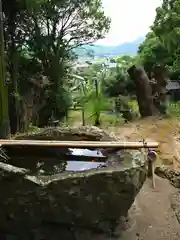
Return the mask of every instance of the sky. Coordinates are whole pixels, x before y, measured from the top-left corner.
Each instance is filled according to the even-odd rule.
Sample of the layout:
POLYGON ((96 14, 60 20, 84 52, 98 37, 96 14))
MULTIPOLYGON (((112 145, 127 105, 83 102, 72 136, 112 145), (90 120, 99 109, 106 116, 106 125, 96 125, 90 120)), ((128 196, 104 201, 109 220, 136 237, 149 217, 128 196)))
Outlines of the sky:
POLYGON ((97 44, 108 45, 117 45, 126 42, 130 42, 135 40, 139 37, 145 36, 148 32, 151 25, 152 25, 156 15, 156 8, 160 6, 163 0, 102 0, 105 14, 111 18, 111 28, 108 34, 105 39, 97 41, 97 44))

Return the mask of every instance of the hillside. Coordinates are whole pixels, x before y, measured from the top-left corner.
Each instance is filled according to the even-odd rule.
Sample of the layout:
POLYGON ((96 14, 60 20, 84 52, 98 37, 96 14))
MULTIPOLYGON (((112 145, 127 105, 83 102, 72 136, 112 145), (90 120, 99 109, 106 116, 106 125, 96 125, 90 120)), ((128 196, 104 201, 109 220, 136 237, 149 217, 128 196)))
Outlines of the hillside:
POLYGON ((137 54, 138 49, 139 45, 146 39, 143 37, 141 37, 135 40, 136 41, 124 43, 117 46, 113 46, 97 45, 96 44, 92 45, 85 45, 76 49, 76 53, 79 57, 80 58, 89 58, 88 53, 93 54, 96 59, 110 57, 116 57, 122 55, 133 55, 137 54))

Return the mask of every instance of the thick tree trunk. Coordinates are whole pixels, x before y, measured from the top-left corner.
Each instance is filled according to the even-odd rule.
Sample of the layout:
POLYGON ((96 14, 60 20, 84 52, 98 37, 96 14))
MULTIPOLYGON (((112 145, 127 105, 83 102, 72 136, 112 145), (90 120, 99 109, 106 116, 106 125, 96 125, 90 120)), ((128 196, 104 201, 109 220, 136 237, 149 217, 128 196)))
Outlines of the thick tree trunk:
POLYGON ((167 99, 166 86, 168 82, 169 78, 168 77, 168 72, 166 68, 162 66, 156 66, 154 69, 154 77, 156 81, 156 98, 154 98, 154 104, 158 110, 161 114, 166 114, 167 110, 167 99))
POLYGON ((132 80, 135 82, 136 86, 136 91, 137 99, 139 107, 139 112, 140 110, 141 117, 146 117, 155 115, 154 114, 154 110, 152 96, 152 92, 148 77, 144 69, 141 67, 132 66, 132 67, 128 69, 128 73, 132 80))
POLYGON ((10 122, 11 126, 11 133, 14 134, 20 131, 20 107, 19 94, 17 80, 17 72, 16 63, 17 59, 15 59, 15 51, 11 56, 11 65, 10 70, 11 82, 12 86, 11 89, 10 101, 11 105, 9 109, 10 122))
POLYGON ((11 129, 11 133, 14 134, 20 131, 20 104, 18 87, 17 78, 17 71, 18 73, 17 66, 18 63, 17 58, 17 48, 16 50, 14 35, 15 37, 16 26, 15 22, 16 18, 16 12, 11 11, 9 18, 9 32, 10 36, 9 51, 9 68, 11 84, 10 85, 10 97, 9 106, 10 104, 9 113, 11 129))
POLYGON ((7 88, 5 78, 5 66, 4 47, 4 34, 3 23, 2 4, 1 0, 0 1, 0 138, 7 138, 10 132, 9 122, 8 107, 8 103, 7 88))

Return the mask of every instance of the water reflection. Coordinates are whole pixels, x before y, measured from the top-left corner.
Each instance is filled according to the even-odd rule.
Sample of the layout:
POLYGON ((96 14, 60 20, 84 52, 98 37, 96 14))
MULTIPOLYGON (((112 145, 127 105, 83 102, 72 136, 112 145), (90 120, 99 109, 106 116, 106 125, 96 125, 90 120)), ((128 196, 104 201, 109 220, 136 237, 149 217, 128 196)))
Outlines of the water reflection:
POLYGON ((65 171, 82 171, 98 168, 104 166, 106 166, 106 164, 101 162, 92 162, 80 161, 82 162, 76 161, 67 161, 67 163, 65 171))
POLYGON ((105 156, 100 152, 102 151, 95 150, 83 149, 69 148, 70 153, 68 153, 68 159, 66 160, 59 160, 61 161, 59 165, 54 166, 54 170, 57 172, 74 171, 84 171, 92 169, 100 168, 101 167, 106 166, 106 156, 105 156))
POLYGON ((69 148, 69 149, 71 153, 70 155, 77 156, 92 157, 101 158, 105 158, 105 156, 100 152, 102 151, 96 150, 83 149, 73 148, 69 148))

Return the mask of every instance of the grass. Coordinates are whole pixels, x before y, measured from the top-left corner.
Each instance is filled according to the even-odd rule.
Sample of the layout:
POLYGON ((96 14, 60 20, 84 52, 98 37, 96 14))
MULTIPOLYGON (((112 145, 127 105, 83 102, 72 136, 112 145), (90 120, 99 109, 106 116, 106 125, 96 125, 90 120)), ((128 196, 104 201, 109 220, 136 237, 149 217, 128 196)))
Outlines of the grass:
POLYGON ((168 109, 168 114, 172 117, 180 117, 180 101, 175 103, 172 102, 169 104, 168 109))
MULTIPOLYGON (((102 111, 101 114, 101 119, 102 127, 106 127, 114 125, 115 126, 121 126, 124 124, 124 120, 121 114, 115 115, 117 114, 108 114, 108 111, 110 112, 110 109, 112 109, 113 103, 114 101, 111 99, 108 100, 109 104, 109 110, 108 108, 106 109, 107 111, 102 111)), ((68 115, 68 122, 65 123, 68 125, 82 125, 82 114, 81 110, 77 108, 78 109, 73 109, 69 110, 68 115)), ((85 121, 86 125, 92 125, 94 124, 92 114, 90 109, 86 108, 85 111, 85 121)), ((134 112, 139 113, 137 101, 135 100, 131 100, 130 102, 129 100, 129 105, 132 109, 134 112)))
POLYGON ((129 105, 136 114, 137 112, 138 117, 139 115, 140 117, 139 110, 138 104, 136 100, 130 100, 128 103, 129 105))
MULTIPOLYGON (((124 120, 121 114, 117 115, 109 114, 104 111, 105 112, 101 112, 101 120, 102 126, 100 127, 106 127, 121 126, 124 124, 124 120)), ((82 113, 80 108, 76 108, 78 109, 70 109, 68 113, 68 121, 64 120, 65 121, 61 123, 61 126, 68 126, 66 125, 74 126, 78 126, 82 125, 82 113)), ((177 118, 180 117, 180 101, 175 103, 171 102, 168 107, 168 113, 169 117, 173 118, 177 118)), ((94 124, 92 114, 86 108, 85 113, 85 124, 88 125, 92 125, 94 124)), ((139 111, 137 101, 135 100, 131 100, 130 102, 129 100, 129 105, 133 110, 135 112, 139 115, 139 111)), ((39 128, 35 126, 30 125, 28 131, 29 132, 35 132, 39 130, 39 128)))
MULTIPOLYGON (((102 125, 103 127, 108 126, 106 127, 113 125, 122 125, 124 124, 124 120, 120 114, 118 115, 111 115, 104 112, 102 112, 101 115, 101 119, 102 125)), ((82 125, 82 114, 81 110, 77 109, 79 110, 70 110, 68 114, 68 120, 67 124, 70 125, 82 125)), ((85 121, 86 125, 94 125, 93 118, 89 112, 87 111, 85 111, 85 121)))
MULTIPOLYGON (((108 126, 115 125, 119 126, 123 125, 124 121, 124 120, 120 114, 118 115, 116 115, 108 114, 104 112, 101 113, 101 118, 102 126, 108 126)), ((80 109, 71 109, 68 114, 68 122, 66 122, 66 124, 71 125, 82 125, 82 114, 80 109)), ((170 102, 167 110, 169 117, 180 117, 180 102, 175 102, 177 103, 170 102)), ((92 125, 93 123, 93 119, 90 112, 86 109, 85 114, 85 123, 88 125, 92 125)), ((135 112, 140 116, 139 113, 138 105, 136 100, 131 100, 130 102, 129 100, 129 105, 133 110, 135 112)))

